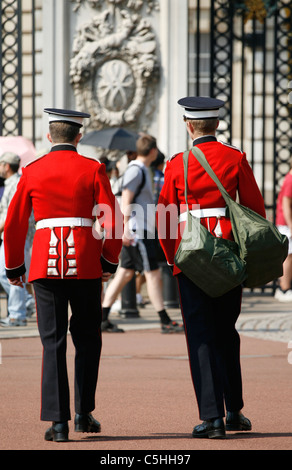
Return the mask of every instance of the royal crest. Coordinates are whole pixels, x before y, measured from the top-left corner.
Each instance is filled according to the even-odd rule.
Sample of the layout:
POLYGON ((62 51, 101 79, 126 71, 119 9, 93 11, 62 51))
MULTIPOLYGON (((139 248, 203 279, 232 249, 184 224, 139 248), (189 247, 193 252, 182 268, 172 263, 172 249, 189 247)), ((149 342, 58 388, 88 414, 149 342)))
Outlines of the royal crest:
POLYGON ((154 109, 154 98, 159 75, 159 63, 156 51, 157 47, 156 38, 148 19, 142 16, 143 9, 149 13, 155 8, 159 8, 157 2, 151 2, 124 0, 89 1, 80 0, 76 2, 75 11, 79 10, 84 3, 88 3, 94 10, 93 14, 88 22, 82 24, 77 31, 73 46, 73 55, 70 66, 70 78, 75 94, 78 109, 85 110, 92 115, 88 127, 92 129, 100 129, 105 127, 137 125, 139 118, 143 112, 143 123, 147 126, 150 122, 154 109))

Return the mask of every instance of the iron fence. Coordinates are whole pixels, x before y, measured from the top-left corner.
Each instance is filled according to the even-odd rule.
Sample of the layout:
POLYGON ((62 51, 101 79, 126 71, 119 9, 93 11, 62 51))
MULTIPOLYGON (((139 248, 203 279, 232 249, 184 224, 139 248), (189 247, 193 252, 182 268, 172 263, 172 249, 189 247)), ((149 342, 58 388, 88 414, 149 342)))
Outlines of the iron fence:
MULTIPOLYGON (((23 28, 27 26, 23 22, 23 8, 21 0, 0 0, 1 24, 0 68, 1 88, 1 122, 0 135, 6 136, 13 135, 23 135, 24 112, 23 105, 24 100, 23 71, 23 28)), ((32 91, 29 98, 31 108, 24 111, 28 115, 31 126, 30 135, 31 140, 35 143, 35 81, 36 77, 35 58, 35 1, 31 0, 30 4, 31 6, 30 10, 32 29, 31 33, 32 43, 30 49, 30 58, 32 65, 30 77, 32 91)))
POLYGON ((190 1, 189 36, 189 94, 200 95, 208 95, 223 99, 225 103, 221 116, 221 124, 219 128, 219 138, 246 151, 247 155, 255 174, 264 198, 269 218, 274 221, 277 195, 283 178, 290 169, 290 158, 292 138, 291 123, 291 105, 288 98, 292 75, 292 59, 291 55, 292 35, 292 5, 290 0, 263 2, 268 5, 264 16, 259 8, 249 18, 242 8, 243 2, 216 0, 208 2, 190 1), (206 10, 206 3, 210 4, 206 10))

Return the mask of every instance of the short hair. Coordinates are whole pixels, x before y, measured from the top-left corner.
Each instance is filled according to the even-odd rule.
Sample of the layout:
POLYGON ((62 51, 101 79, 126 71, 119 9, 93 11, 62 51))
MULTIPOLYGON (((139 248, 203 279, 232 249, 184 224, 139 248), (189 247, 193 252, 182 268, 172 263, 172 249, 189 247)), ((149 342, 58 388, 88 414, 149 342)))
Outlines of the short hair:
POLYGON ((147 134, 145 134, 138 138, 138 139, 136 143, 137 154, 143 156, 147 156, 153 148, 156 149, 157 147, 156 139, 152 136, 147 134))
POLYGON ((164 164, 165 160, 165 157, 163 153, 159 150, 158 149, 158 154, 156 160, 151 163, 151 167, 154 168, 156 168, 162 164, 164 164))
POLYGON ((62 143, 73 142, 79 133, 80 131, 80 127, 69 123, 61 122, 53 122, 49 124, 49 129, 53 142, 62 143))
POLYGON ((187 122, 189 121, 194 126, 197 131, 200 131, 206 133, 214 132, 216 130, 217 126, 218 118, 197 119, 192 119, 184 118, 184 121, 187 122))
POLYGON ((11 170, 13 173, 17 173, 19 169, 20 165, 20 163, 16 164, 18 163, 14 164, 16 163, 8 163, 10 166, 11 170))

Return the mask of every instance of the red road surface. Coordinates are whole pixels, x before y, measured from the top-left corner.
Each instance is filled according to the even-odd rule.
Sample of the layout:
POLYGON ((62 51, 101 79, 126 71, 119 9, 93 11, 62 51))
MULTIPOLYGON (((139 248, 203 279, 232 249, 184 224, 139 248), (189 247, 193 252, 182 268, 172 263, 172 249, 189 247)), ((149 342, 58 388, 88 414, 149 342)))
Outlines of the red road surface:
MULTIPOLYGON (((123 334, 104 334, 102 359, 94 415, 102 423, 102 432, 96 435, 75 433, 70 421, 70 441, 66 443, 44 442, 44 433, 50 423, 40 422, 40 385, 42 350, 39 338, 2 339, 0 343, 2 351, 2 363, 0 367, 0 450, 77 450, 128 451, 132 450, 161 451, 221 450, 290 450, 292 446, 292 365, 288 361, 288 344, 263 340, 242 336, 242 364, 245 406, 244 413, 252 420, 253 428, 251 432, 228 433, 225 440, 192 439, 191 434, 194 425, 199 423, 197 408, 191 381, 184 335, 162 335, 158 329, 127 332, 123 334)), ((74 352, 70 337, 68 337, 68 364, 71 388, 72 414, 74 418, 73 397, 73 368, 74 352)))

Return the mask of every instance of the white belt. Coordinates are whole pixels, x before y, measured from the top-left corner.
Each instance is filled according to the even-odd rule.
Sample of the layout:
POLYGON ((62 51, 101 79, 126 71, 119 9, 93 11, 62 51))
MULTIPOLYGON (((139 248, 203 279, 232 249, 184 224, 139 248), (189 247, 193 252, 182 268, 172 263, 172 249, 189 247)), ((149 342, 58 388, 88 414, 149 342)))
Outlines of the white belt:
POLYGON ((35 226, 36 230, 45 228, 64 227, 68 226, 73 228, 76 227, 89 227, 93 226, 93 220, 88 218, 74 217, 67 217, 63 218, 55 218, 43 219, 37 222, 35 226))
MULTIPOLYGON (((226 215, 226 208, 208 208, 204 209, 200 209, 192 210, 190 212, 192 216, 199 218, 203 218, 218 217, 216 218, 225 217, 226 215)), ((181 222, 186 221, 187 213, 188 212, 183 212, 183 213, 179 215, 179 222, 181 222)))

